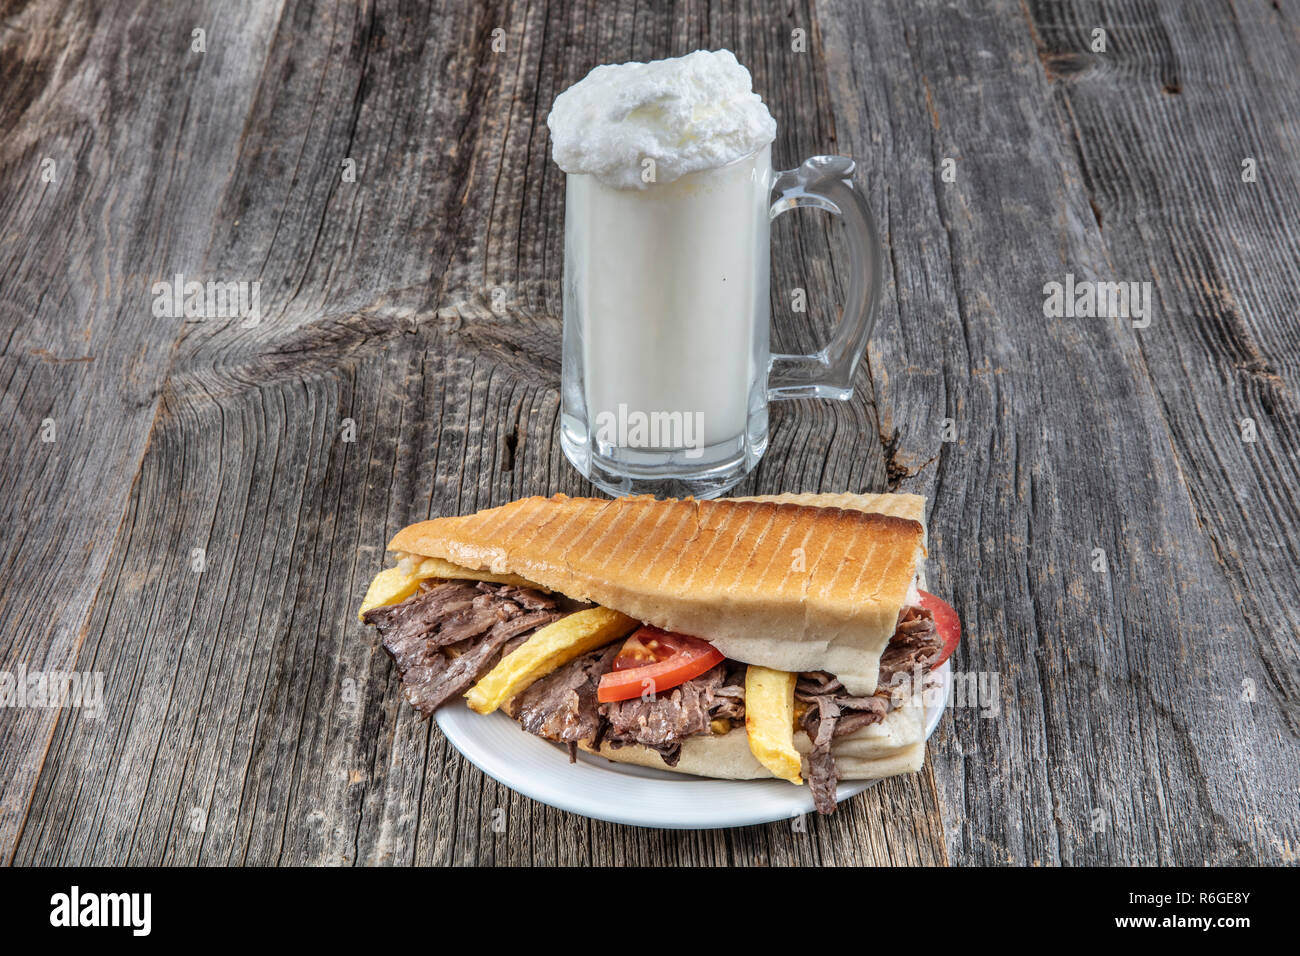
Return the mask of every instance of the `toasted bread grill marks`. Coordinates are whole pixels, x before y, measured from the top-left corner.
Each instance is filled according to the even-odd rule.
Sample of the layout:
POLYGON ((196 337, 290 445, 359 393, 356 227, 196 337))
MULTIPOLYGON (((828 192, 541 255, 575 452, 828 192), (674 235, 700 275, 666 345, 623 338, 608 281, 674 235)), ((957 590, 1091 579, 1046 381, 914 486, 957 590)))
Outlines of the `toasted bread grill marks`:
POLYGON ((743 565, 728 565, 728 560, 734 550, 737 543, 749 529, 753 521, 763 513, 764 508, 747 509, 736 535, 726 534, 726 521, 718 528, 709 547, 698 554, 694 561, 683 567, 684 576, 681 581, 681 586, 688 589, 697 585, 697 577, 702 581, 715 577, 722 568, 735 567, 736 577, 743 573, 743 565))
POLYGON ((770 502, 762 502, 755 511, 756 518, 762 518, 753 525, 753 537, 758 544, 748 552, 734 549, 728 556, 736 570, 732 585, 742 580, 758 581, 761 577, 761 571, 770 561, 775 552, 777 536, 774 532, 778 514, 777 506, 770 502))
POLYGON ((580 564, 585 561, 600 559, 602 555, 608 555, 617 549, 617 531, 619 524, 617 518, 617 509, 604 508, 591 523, 583 539, 580 549, 573 554, 569 560, 580 564))
POLYGON ((697 516, 692 506, 683 502, 670 505, 668 509, 671 516, 658 526, 646 540, 645 547, 646 562, 641 564, 641 574, 645 580, 655 586, 662 587, 669 585, 669 573, 679 559, 687 543, 693 539, 698 529, 697 516))
POLYGON ((711 535, 705 523, 701 502, 689 501, 679 507, 682 517, 673 534, 666 539, 658 555, 648 571, 649 580, 658 581, 660 587, 679 588, 684 572, 681 565, 684 558, 689 555, 697 555, 703 550, 707 550, 711 535))
MULTIPOLYGON (((503 506, 467 516, 463 520, 464 533, 479 536, 485 541, 490 541, 506 524, 510 519, 508 506, 503 506)), ((529 501, 534 499, 525 499, 529 501)))
POLYGON ((666 538, 670 536, 685 516, 678 509, 662 508, 651 511, 642 510, 638 520, 631 527, 624 525, 621 545, 625 556, 623 560, 611 563, 611 572, 625 574, 635 572, 644 554, 654 556, 666 538))
POLYGON ((660 589, 677 590, 684 575, 681 564, 686 555, 696 555, 707 548, 708 538, 701 539, 702 529, 701 512, 697 502, 680 502, 673 510, 678 514, 671 530, 657 547, 657 554, 646 569, 647 580, 660 589))
MULTIPOLYGON (((836 544, 833 538, 826 538, 813 541, 813 535, 819 522, 825 526, 829 517, 792 504, 781 504, 777 507, 793 516, 791 534, 784 553, 775 555, 774 572, 781 572, 780 585, 787 594, 792 586, 798 591, 799 600, 806 610, 809 587, 814 576, 832 557, 836 544)), ((809 620, 805 615, 805 630, 809 620)))
POLYGON ((713 568, 711 572, 704 574, 695 586, 696 591, 716 588, 718 573, 722 568, 720 558, 727 545, 734 542, 734 527, 729 510, 705 507, 716 502, 700 502, 696 510, 695 517, 696 527, 692 538, 679 549, 674 561, 671 581, 674 588, 683 590, 691 587, 690 582, 695 569, 702 565, 713 568))
POLYGON ((868 594, 875 598, 880 596, 890 580, 897 576, 901 561, 906 560, 910 566, 913 560, 912 556, 905 555, 897 549, 891 550, 882 547, 881 542, 874 540, 870 540, 867 553, 858 568, 854 569, 849 585, 854 591, 868 594))
POLYGON ((876 535, 850 534, 836 538, 844 547, 834 555, 834 560, 820 563, 818 576, 810 582, 810 587, 819 596, 834 594, 838 588, 853 590, 862 577, 865 569, 876 567, 876 563, 883 559, 876 535))
POLYGON ((576 508, 571 505, 571 499, 558 497, 539 503, 539 511, 553 510, 557 513, 548 526, 548 535, 535 541, 520 550, 531 558, 537 555, 550 555, 565 567, 570 567, 577 556, 592 552, 592 538, 596 536, 595 528, 608 525, 613 517, 607 506, 591 509, 576 508))
POLYGON ((543 513, 539 511, 536 499, 529 499, 528 517, 524 518, 509 514, 505 515, 497 530, 493 532, 494 538, 501 538, 504 558, 509 563, 517 552, 522 551, 526 553, 534 542, 544 539, 550 532, 549 524, 543 513), (537 515, 537 520, 531 517, 537 515))
MULTIPOLYGON (((411 526, 392 539, 392 549, 449 558, 485 552, 501 556, 519 568, 569 564, 575 573, 636 571, 653 583, 686 584, 708 579, 729 586, 748 582, 788 592, 799 573, 793 571, 802 548, 803 565, 820 592, 866 588, 869 594, 879 593, 879 584, 910 561, 904 539, 920 537, 920 525, 908 519, 787 503, 732 501, 683 501, 559 499, 531 498, 466 517, 437 519, 411 526)), ((467 566, 484 567, 480 558, 467 566)))
POLYGON ((784 520, 779 505, 773 503, 773 527, 780 530, 779 536, 763 542, 752 560, 755 570, 753 578, 757 587, 764 589, 770 588, 784 573, 784 563, 779 560, 779 556, 784 552, 794 526, 789 522, 784 520))
POLYGON ((755 508, 728 509, 730 514, 719 526, 713 546, 701 558, 694 570, 700 570, 700 581, 716 581, 718 589, 725 593, 730 592, 740 585, 745 573, 745 561, 735 559, 735 555, 747 553, 738 549, 742 542, 752 542, 754 546, 761 546, 763 538, 759 532, 766 523, 770 521, 769 509, 761 505, 755 508))
POLYGON ((788 670, 822 669, 845 676, 852 693, 874 692, 875 659, 887 643, 908 588, 923 532, 919 521, 788 501, 658 501, 648 498, 601 500, 558 497, 527 499, 472 516, 429 520, 398 533, 389 548, 445 559, 473 569, 512 572, 573 598, 594 601, 654 625, 705 637, 731 657, 788 670))
POLYGON ((484 543, 499 542, 508 562, 522 548, 527 552, 533 544, 544 545, 550 535, 554 533, 552 522, 555 516, 551 512, 544 511, 541 502, 545 500, 536 496, 523 500, 518 510, 509 505, 503 506, 503 515, 492 531, 492 538, 483 538, 484 543))

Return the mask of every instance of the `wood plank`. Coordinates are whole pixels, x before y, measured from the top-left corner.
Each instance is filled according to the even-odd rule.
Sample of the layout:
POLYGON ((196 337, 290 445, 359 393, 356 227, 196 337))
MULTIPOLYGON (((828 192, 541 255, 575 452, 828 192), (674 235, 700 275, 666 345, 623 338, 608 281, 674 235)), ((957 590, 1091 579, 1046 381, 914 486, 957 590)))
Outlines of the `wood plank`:
MULTIPOLYGON (((939 456, 903 487, 931 495, 932 580, 954 599, 968 630, 960 665, 1001 677, 1005 709, 996 721, 959 708, 930 747, 952 858, 976 863, 1222 863, 1284 860, 1295 845, 1296 742, 1284 713, 1294 669, 1281 613, 1267 591, 1294 595, 1294 580, 1250 543, 1279 542, 1277 527, 1252 529, 1223 504, 1241 499, 1243 468, 1219 457, 1241 455, 1219 381, 1206 388, 1206 356, 1192 344, 1222 321, 1185 295, 1203 289, 1179 233, 1149 227, 1156 221, 1218 222, 1209 200, 1194 203, 1187 189, 1168 194, 1170 164, 1182 163, 1176 178, 1205 179, 1236 132, 1229 127, 1188 135, 1222 114, 1248 115, 1258 82, 1221 86, 1213 65, 1240 61, 1232 40, 1196 19, 1135 4, 1099 9, 1004 3, 979 12, 931 4, 892 9, 828 3, 824 31, 845 37, 844 47, 827 47, 848 151, 873 157, 876 208, 885 208, 896 284, 871 360, 886 433, 899 429, 899 454, 915 466, 939 456), (1045 320, 1043 286, 1069 271, 1082 278, 1154 280, 1159 315, 1149 330, 1104 320, 1045 320), (1167 72, 1138 34, 1174 43, 1184 58, 1183 101, 1194 83, 1201 108, 1172 129, 1156 120, 1168 109, 1167 72), (1226 546, 1252 557, 1275 636, 1260 637, 1262 618, 1239 611, 1243 591, 1222 559, 1226 546), (1179 443, 1176 405, 1217 427, 1179 443), (1087 50, 1092 25, 1114 23, 1106 57, 1087 50), (1050 15, 1071 23, 1069 34, 1046 42, 1038 18, 1050 15), (940 441, 941 418, 955 420, 958 442, 940 441), (1093 548, 1106 550, 1109 574, 1092 571, 1093 548), (1105 170, 1092 171, 1079 152, 1111 158, 1105 170), (1256 703, 1239 700, 1247 677, 1261 688, 1256 703), (944 157, 956 158, 956 182, 939 176, 944 157), (1269 672, 1279 659, 1288 676, 1270 685, 1269 672), (1113 239, 1116 229, 1143 236, 1141 243, 1113 239), (1080 117, 1080 85, 1091 108, 1080 117), (1189 372, 1198 389, 1176 384, 1189 372)), ((1260 265, 1242 246, 1215 245, 1237 276, 1260 265)), ((1283 488, 1294 484, 1295 458, 1277 444, 1273 469, 1283 488)))
MULTIPOLYGON (((0 386, 13 452, 0 461, 0 562, 5 580, 0 606, 12 637, 0 650, 0 671, 54 671, 74 668, 150 432, 170 356, 181 322, 152 315, 152 282, 197 266, 224 181, 234 165, 242 119, 276 10, 275 4, 252 5, 211 30, 213 41, 204 55, 190 52, 191 28, 212 18, 179 8, 153 12, 35 3, 5 16, 0 36, 0 179, 15 186, 0 195, 0 386), (41 441, 44 421, 53 420, 55 441, 41 441)), ((0 858, 9 859, 58 713, 52 709, 0 710, 0 858)))
MULTIPOLYGON (((1196 799, 1203 816, 1241 818, 1210 859, 1287 861, 1300 835, 1295 803, 1300 727, 1300 512, 1293 489, 1300 487, 1300 413, 1296 393, 1300 339, 1289 317, 1298 303, 1300 176, 1294 161, 1300 130, 1269 118, 1294 116, 1300 100, 1300 45, 1279 46, 1274 37, 1289 27, 1284 13, 1266 2, 1228 7, 1191 3, 1177 15, 1137 7, 1117 28, 1119 72, 1138 81, 1116 83, 1109 73, 1075 73, 1054 84, 1053 99, 1062 128, 1075 128, 1081 169, 1100 232, 1113 259, 1142 265, 1156 281, 1160 332, 1140 337, 1141 359, 1160 401, 1171 456, 1183 484, 1198 536, 1217 561, 1227 623, 1195 621, 1202 634, 1188 644, 1201 686, 1236 719, 1209 732, 1239 734, 1244 759, 1211 773, 1196 799), (1242 159, 1254 157, 1260 173, 1256 182, 1242 181, 1242 159), (1242 419, 1254 421, 1258 439, 1243 442, 1242 419), (1233 647, 1223 659, 1213 652, 1222 641, 1233 647), (1273 63, 1252 62, 1257 51, 1273 63)), ((1035 9, 1041 55, 1051 56, 1076 28, 1035 9)), ((1158 674, 1151 691, 1173 695, 1187 684, 1158 685, 1158 674)), ((1181 590, 1193 585, 1177 567, 1169 577, 1181 590)), ((1093 5, 1082 5, 1074 18, 1085 20, 1100 14, 1093 5)))

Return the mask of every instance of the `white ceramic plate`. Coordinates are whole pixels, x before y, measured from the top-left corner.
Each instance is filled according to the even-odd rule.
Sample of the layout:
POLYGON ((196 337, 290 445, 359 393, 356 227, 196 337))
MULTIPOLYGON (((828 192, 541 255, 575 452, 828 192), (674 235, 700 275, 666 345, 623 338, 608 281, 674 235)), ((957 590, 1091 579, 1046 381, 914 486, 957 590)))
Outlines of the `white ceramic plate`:
MULTIPOLYGON (((516 791, 551 806, 604 821, 638 826, 679 829, 700 829, 749 825, 787 819, 815 810, 809 788, 774 779, 742 781, 717 780, 617 763, 579 752, 576 764, 569 764, 567 750, 523 731, 515 721, 499 711, 485 717, 472 713, 462 702, 441 707, 435 714, 438 726, 454 747, 486 774, 516 791)), ((951 667, 947 661, 935 673, 943 692, 938 706, 927 708, 925 734, 928 740, 945 710, 951 667)), ((845 781, 838 786, 837 797, 841 803, 877 781, 845 781)))

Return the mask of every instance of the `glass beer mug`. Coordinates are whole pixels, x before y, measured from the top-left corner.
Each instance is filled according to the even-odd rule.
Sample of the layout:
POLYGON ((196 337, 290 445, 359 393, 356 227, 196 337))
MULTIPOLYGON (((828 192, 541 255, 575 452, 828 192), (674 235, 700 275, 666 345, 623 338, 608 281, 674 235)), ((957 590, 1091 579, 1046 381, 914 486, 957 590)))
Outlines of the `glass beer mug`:
POLYGON ((768 443, 768 402, 782 398, 851 398, 853 376, 872 331, 881 281, 881 249, 874 222, 863 196, 851 184, 854 162, 844 157, 816 156, 787 172, 772 171, 769 145, 737 161, 639 190, 613 188, 586 174, 567 174, 563 298, 561 445, 568 460, 589 480, 609 494, 714 497, 734 486, 759 463, 768 443), (840 216, 846 224, 852 264, 842 316, 827 346, 813 355, 770 355, 770 219, 796 206, 814 206, 840 216))

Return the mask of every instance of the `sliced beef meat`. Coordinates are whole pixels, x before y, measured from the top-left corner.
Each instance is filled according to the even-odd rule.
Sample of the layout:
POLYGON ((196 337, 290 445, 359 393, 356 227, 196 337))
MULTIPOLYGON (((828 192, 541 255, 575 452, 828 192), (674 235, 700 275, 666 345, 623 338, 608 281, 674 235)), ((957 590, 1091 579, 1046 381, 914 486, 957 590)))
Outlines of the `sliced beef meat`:
POLYGON ((812 706, 803 713, 803 728, 811 738, 815 733, 815 729, 820 717, 818 710, 823 701, 834 701, 836 706, 836 717, 841 719, 841 723, 848 722, 850 715, 861 715, 867 719, 855 722, 852 729, 837 727, 835 737, 843 736, 877 721, 882 721, 889 712, 889 696, 879 692, 873 697, 855 697, 844 689, 844 685, 825 671, 811 671, 801 675, 794 687, 794 698, 812 706))
POLYGON ((434 585, 423 585, 420 592, 400 604, 372 609, 365 616, 366 622, 375 625, 384 648, 394 660, 406 699, 426 716, 448 700, 468 689, 508 651, 512 650, 538 628, 564 615, 560 610, 528 607, 550 599, 536 591, 480 582, 447 582, 434 585))
POLYGON ((891 708, 888 698, 874 696, 870 698, 840 698, 835 701, 841 709, 841 715, 836 723, 834 736, 838 737, 853 733, 866 726, 881 721, 891 708), (856 705, 848 709, 851 704, 856 705))
POLYGON ((579 741, 587 741, 597 749, 604 739, 616 747, 637 743, 656 749, 670 767, 676 765, 684 737, 710 731, 710 722, 719 717, 744 722, 744 666, 731 661, 654 698, 599 704, 596 698, 600 677, 611 669, 622 645, 616 643, 580 657, 530 686, 514 700, 515 717, 526 731, 550 740, 570 744, 571 759, 579 741))
POLYGON ((839 680, 825 672, 808 672, 800 675, 795 692, 796 699, 811 705, 804 713, 801 724, 811 737, 815 737, 816 730, 822 717, 822 701, 834 702, 837 722, 834 736, 842 736, 869 724, 882 720, 891 708, 889 695, 881 693, 870 697, 853 696, 848 693, 839 680))
POLYGON ((609 723, 605 738, 614 747, 639 744, 658 751, 667 766, 675 766, 679 760, 682 741, 690 736, 709 732, 712 708, 725 675, 723 663, 702 674, 659 695, 602 704, 599 710, 609 723))
POLYGON ((498 662, 506 645, 515 638, 523 636, 556 619, 557 615, 544 611, 525 613, 500 621, 481 637, 466 641, 463 650, 459 644, 453 648, 460 651, 445 669, 432 680, 417 686, 403 680, 408 700, 424 713, 430 714, 445 702, 465 692, 498 662))
POLYGON ((840 714, 840 710, 833 696, 820 696, 815 699, 815 705, 805 716, 805 727, 812 741, 812 748, 808 754, 809 784, 817 811, 822 814, 832 813, 836 806, 836 788, 838 777, 831 746, 840 714), (808 715, 813 715, 813 722, 810 727, 807 722, 808 715))
POLYGON ((492 592, 485 592, 476 596, 469 607, 458 614, 442 621, 434 638, 439 646, 449 646, 484 635, 496 625, 524 613, 519 605, 492 592))
POLYGON ((514 699, 514 715, 526 732, 554 741, 570 744, 571 761, 578 741, 588 740, 598 748, 605 722, 595 696, 600 676, 610 669, 622 646, 616 643, 583 655, 535 682, 514 699))
POLYGON ((831 694, 844 691, 843 686, 837 678, 825 671, 803 672, 798 679, 798 690, 809 698, 816 696, 831 694))
POLYGON ((796 699, 810 701, 819 696, 847 695, 843 685, 837 678, 825 671, 801 672, 796 685, 796 699))
POLYGON ((508 587, 498 593, 508 597, 515 602, 530 610, 548 610, 556 608, 558 599, 555 595, 547 594, 535 589, 523 587, 508 587))
POLYGON ((730 721, 733 725, 738 723, 743 724, 745 716, 745 686, 747 665, 733 660, 727 660, 721 665, 724 669, 724 678, 721 686, 714 690, 714 700, 710 710, 710 719, 724 719, 730 721))
POLYGON ((744 689, 743 685, 727 685, 717 688, 710 712, 710 719, 724 719, 729 721, 733 724, 743 724, 745 716, 744 689))
POLYGON ((930 662, 936 658, 942 649, 943 643, 937 632, 932 612, 927 609, 904 608, 894 635, 881 658, 878 688, 891 689, 905 685, 928 670, 930 662))
POLYGON ((847 694, 840 682, 825 672, 802 674, 796 686, 796 699, 809 704, 802 716, 800 724, 814 744, 808 755, 808 771, 809 783, 817 811, 824 814, 832 812, 836 806, 835 790, 838 779, 831 747, 834 738, 853 732, 883 719, 890 709, 891 701, 887 694, 869 697, 857 697, 847 694))
POLYGON ((924 674, 942 647, 930 610, 906 607, 900 617, 896 632, 882 656, 876 695, 869 697, 851 696, 838 679, 826 672, 802 673, 796 685, 796 699, 808 704, 800 723, 814 743, 808 757, 810 787, 818 812, 825 814, 834 811, 837 774, 831 747, 833 740, 884 719, 894 705, 892 690, 909 687, 914 674, 924 674))
MULTIPOLYGON (((443 622, 456 617, 473 607, 474 600, 481 593, 473 582, 447 582, 421 591, 402 603, 374 608, 364 615, 365 623, 375 625, 390 653, 397 659, 398 651, 394 648, 407 650, 419 656, 431 640, 434 647, 443 646, 437 639, 437 632, 443 622)), ((404 662, 398 658, 398 667, 404 662)))

